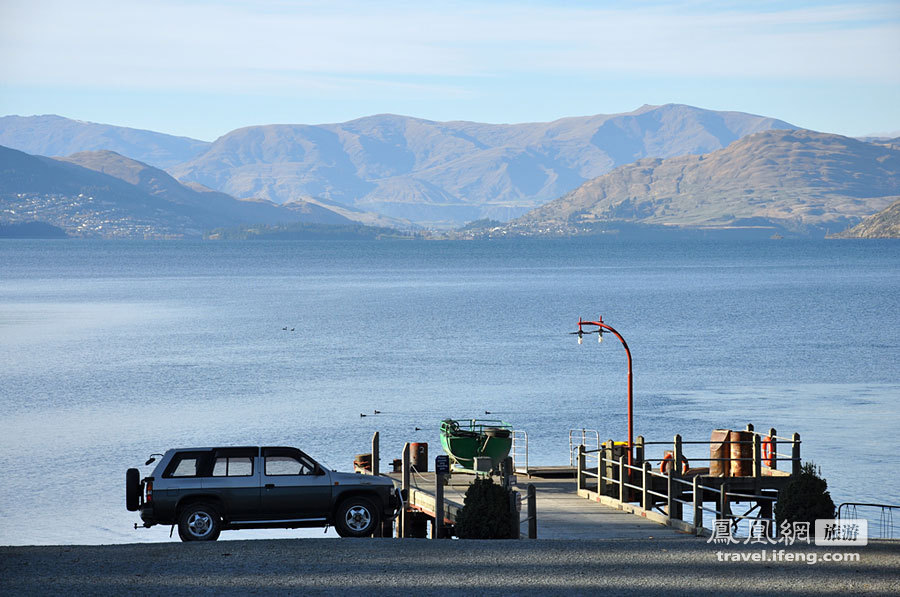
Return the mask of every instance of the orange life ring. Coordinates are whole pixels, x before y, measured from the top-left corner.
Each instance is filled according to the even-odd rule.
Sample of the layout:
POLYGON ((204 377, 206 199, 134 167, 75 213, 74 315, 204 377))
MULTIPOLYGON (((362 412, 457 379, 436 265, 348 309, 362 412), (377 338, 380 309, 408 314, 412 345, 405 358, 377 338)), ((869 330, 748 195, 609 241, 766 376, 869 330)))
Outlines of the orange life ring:
MULTIPOLYGON (((664 457, 661 462, 660 467, 660 472, 665 474, 667 471, 667 467, 673 460, 673 456, 671 451, 666 451, 664 457)), ((689 463, 687 458, 683 455, 681 456, 682 464, 682 474, 686 474, 689 469, 689 463)))
POLYGON ((773 439, 767 436, 762 439, 761 445, 763 461, 766 466, 771 468, 774 462, 773 447, 773 439))

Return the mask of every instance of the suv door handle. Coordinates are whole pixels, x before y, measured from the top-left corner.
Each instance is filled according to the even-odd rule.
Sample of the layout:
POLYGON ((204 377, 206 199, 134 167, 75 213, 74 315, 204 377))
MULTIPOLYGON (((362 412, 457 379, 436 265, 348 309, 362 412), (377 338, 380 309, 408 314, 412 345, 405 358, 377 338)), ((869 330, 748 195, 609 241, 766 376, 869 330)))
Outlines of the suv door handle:
POLYGON ((274 489, 275 487, 275 485, 271 483, 269 484, 265 484, 265 489, 274 489))

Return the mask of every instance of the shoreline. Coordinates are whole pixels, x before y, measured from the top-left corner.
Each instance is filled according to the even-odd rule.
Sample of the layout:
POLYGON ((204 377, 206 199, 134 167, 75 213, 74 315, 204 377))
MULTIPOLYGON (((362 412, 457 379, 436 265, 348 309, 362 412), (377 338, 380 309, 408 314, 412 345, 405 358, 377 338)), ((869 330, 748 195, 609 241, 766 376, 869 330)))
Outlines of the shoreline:
POLYGON ((242 540, 206 543, 147 543, 92 546, 0 546, 0 582, 10 594, 72 594, 115 595, 141 590, 185 595, 235 593, 323 595, 350 592, 377 595, 429 595, 506 593, 518 595, 623 595, 628 594, 669 595, 842 594, 900 594, 900 541, 874 541, 860 548, 819 548, 815 546, 749 545, 721 546, 699 539, 645 539, 484 541, 409 539, 374 539, 364 540, 296 539, 242 540), (763 549, 770 559, 779 549, 808 558, 815 554, 817 563, 749 560, 763 549), (860 553, 859 561, 825 562, 826 554, 860 553), (717 552, 748 554, 748 561, 722 561, 717 552))

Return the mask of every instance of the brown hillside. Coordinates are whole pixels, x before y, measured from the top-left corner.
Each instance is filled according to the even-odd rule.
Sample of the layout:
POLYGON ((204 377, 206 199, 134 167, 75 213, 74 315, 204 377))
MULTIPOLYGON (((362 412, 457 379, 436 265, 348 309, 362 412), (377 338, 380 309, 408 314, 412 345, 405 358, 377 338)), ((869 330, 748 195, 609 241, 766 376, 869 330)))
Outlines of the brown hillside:
POLYGON ((841 136, 802 130, 776 130, 750 135, 712 153, 662 159, 645 159, 622 167, 586 183, 574 191, 514 221, 513 227, 533 228, 588 225, 605 221, 626 221, 635 223, 684 227, 705 227, 762 226, 809 232, 842 229, 884 208, 900 196, 900 150, 892 146, 876 145, 841 136))

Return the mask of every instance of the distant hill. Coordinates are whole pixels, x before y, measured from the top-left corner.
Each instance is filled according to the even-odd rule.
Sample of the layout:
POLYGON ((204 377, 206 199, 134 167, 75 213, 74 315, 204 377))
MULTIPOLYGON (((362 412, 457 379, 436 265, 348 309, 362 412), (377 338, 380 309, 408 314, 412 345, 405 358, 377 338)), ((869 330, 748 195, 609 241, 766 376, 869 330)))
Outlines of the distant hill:
POLYGON ((900 199, 884 210, 865 219, 855 226, 851 228, 833 236, 835 238, 864 238, 868 239, 881 238, 900 238, 900 199))
POLYGON ((719 149, 746 135, 770 129, 793 129, 794 125, 770 118, 737 112, 718 112, 681 105, 645 106, 631 113, 567 118, 548 123, 500 125, 469 122, 437 122, 395 115, 379 115, 338 124, 253 126, 232 131, 217 140, 202 154, 169 170, 179 179, 196 182, 238 197, 259 197, 282 203, 300 199, 335 201, 361 209, 437 226, 453 226, 484 217, 506 221, 574 189, 586 181, 636 159, 704 153, 719 149))
POLYGON ((803 130, 773 130, 750 135, 712 153, 663 159, 645 159, 616 169, 583 185, 570 193, 512 222, 509 228, 522 232, 557 231, 611 227, 617 222, 684 228, 709 228, 760 227, 797 233, 819 235, 840 230, 885 207, 900 196, 900 148, 868 143, 846 137, 803 130))
POLYGON ((211 190, 196 184, 190 185, 182 184, 164 171, 110 151, 82 152, 58 160, 71 163, 112 176, 128 183, 152 195, 173 203, 191 207, 204 214, 205 219, 217 226, 236 223, 259 224, 266 223, 270 224, 301 220, 323 224, 350 224, 351 220, 319 205, 300 202, 292 204, 289 209, 263 200, 237 200, 229 195, 211 190))
POLYGON ((0 145, 32 154, 47 156, 65 156, 82 151, 109 150, 160 168, 167 168, 191 159, 207 149, 211 143, 185 137, 173 136, 151 131, 74 120, 54 115, 30 116, 13 116, 0 117, 0 145))
POLYGON ((123 237, 130 238, 200 236, 210 228, 251 223, 270 224, 304 221, 319 223, 351 223, 346 218, 317 206, 310 205, 308 210, 290 209, 265 202, 239 201, 222 193, 186 188, 162 171, 111 152, 95 152, 79 154, 65 160, 32 155, 0 146, 0 222, 10 225, 40 220, 63 229, 72 236, 123 237))

